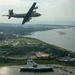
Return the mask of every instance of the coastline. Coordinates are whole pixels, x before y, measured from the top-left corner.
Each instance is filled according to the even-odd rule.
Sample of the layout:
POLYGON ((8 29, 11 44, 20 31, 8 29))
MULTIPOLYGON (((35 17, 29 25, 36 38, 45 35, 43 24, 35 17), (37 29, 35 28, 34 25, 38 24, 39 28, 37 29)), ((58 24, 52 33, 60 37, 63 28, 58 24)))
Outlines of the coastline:
MULTIPOLYGON (((60 65, 64 66, 75 67, 75 64, 73 63, 66 63, 60 62, 55 59, 35 59, 33 60, 39 64, 45 64, 46 65, 47 64, 60 65)), ((19 59, 15 59, 17 60, 11 59, 10 62, 7 63, 3 62, 5 63, 0 63, 0 66, 11 66, 15 65, 13 66, 18 65, 16 66, 22 65, 26 65, 27 61, 27 59, 21 59, 23 60, 19 59)))

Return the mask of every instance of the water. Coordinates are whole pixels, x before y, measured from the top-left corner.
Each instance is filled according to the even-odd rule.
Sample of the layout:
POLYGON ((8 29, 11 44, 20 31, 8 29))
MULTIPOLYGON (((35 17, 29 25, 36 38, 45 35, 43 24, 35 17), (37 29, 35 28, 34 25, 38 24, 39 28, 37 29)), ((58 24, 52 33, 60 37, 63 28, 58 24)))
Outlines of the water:
MULTIPOLYGON (((20 72, 20 67, 22 67, 22 66, 5 66, 5 67, 0 67, 0 75, 63 75, 59 71, 58 69, 54 69, 54 72, 45 72, 45 73, 41 73, 39 72, 39 73, 34 73, 34 72, 20 72)), ((65 74, 64 75, 68 74, 68 75, 75 75, 75 68, 72 67, 68 69, 72 70, 73 73, 72 74, 71 73, 66 73, 66 72, 60 70, 61 72, 64 72, 65 74)), ((23 67, 24 67, 24 66, 23 67)))
POLYGON ((75 29, 74 28, 70 28, 68 29, 57 29, 45 31, 35 32, 30 35, 27 35, 27 37, 31 37, 36 38, 45 42, 51 44, 61 47, 63 47, 64 48, 75 52, 75 29))
MULTIPOLYGON (((20 72, 20 67, 22 66, 11 66, 7 67, 1 67, 0 70, 0 75, 39 75, 37 74, 42 75, 40 74, 45 75, 55 75, 55 73, 53 72, 44 73, 40 73, 28 72, 20 72)), ((60 74, 56 72, 58 75, 60 75, 60 74)))

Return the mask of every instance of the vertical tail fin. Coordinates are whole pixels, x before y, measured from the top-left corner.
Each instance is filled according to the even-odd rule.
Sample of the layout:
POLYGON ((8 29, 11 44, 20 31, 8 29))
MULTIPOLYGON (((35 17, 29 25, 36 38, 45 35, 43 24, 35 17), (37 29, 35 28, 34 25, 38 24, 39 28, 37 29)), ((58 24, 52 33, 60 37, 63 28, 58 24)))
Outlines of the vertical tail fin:
POLYGON ((13 9, 12 9, 10 10, 9 11, 9 15, 8 19, 12 18, 11 17, 12 14, 13 16, 13 9))

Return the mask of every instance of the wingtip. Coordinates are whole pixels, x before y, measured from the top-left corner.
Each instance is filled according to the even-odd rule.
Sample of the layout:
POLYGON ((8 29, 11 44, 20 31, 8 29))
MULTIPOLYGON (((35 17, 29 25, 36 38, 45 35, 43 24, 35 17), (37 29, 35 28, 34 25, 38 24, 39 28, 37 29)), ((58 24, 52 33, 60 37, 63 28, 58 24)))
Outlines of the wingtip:
POLYGON ((25 23, 22 23, 23 26, 25 23))
POLYGON ((36 4, 38 2, 33 2, 36 4))
POLYGON ((22 23, 21 25, 23 25, 22 23))

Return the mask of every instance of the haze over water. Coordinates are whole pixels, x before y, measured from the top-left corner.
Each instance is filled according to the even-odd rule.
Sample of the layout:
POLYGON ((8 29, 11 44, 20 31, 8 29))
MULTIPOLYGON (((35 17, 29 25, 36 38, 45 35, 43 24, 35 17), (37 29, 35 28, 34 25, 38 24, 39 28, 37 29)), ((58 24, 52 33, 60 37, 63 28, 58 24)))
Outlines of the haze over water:
POLYGON ((49 30, 45 31, 35 32, 30 35, 26 35, 29 37, 31 37, 36 38, 45 42, 51 44, 64 48, 75 52, 75 29, 73 28, 70 28, 66 29, 57 29, 49 30))

